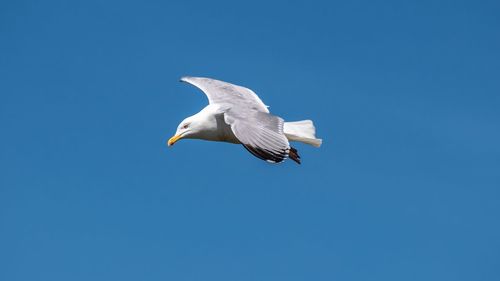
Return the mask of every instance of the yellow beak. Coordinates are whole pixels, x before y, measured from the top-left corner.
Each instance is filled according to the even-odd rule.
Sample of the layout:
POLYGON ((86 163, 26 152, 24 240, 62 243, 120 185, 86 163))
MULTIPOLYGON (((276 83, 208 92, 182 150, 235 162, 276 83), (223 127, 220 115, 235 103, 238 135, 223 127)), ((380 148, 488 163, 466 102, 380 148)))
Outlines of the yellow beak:
POLYGON ((182 136, 180 135, 176 135, 172 137, 168 140, 168 143, 167 141, 168 146, 172 146, 174 144, 180 139, 181 139, 182 136))

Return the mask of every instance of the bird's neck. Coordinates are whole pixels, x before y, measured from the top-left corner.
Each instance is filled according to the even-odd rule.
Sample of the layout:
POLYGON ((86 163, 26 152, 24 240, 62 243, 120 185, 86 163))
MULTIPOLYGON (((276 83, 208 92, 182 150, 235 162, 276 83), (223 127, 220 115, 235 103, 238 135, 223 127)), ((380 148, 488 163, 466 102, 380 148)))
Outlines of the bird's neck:
POLYGON ((239 143, 239 142, 233 133, 230 126, 224 121, 224 114, 217 109, 209 105, 197 114, 199 119, 202 124, 203 130, 197 134, 196 138, 212 141, 221 141, 233 143, 239 143))

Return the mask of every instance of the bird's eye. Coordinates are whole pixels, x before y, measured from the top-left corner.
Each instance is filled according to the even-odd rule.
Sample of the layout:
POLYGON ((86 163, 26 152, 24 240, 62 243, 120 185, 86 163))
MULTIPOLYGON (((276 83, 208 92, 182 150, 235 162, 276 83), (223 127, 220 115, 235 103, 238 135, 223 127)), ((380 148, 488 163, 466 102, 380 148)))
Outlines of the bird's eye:
POLYGON ((189 123, 188 125, 187 123, 182 126, 183 129, 187 129, 189 127, 189 123))

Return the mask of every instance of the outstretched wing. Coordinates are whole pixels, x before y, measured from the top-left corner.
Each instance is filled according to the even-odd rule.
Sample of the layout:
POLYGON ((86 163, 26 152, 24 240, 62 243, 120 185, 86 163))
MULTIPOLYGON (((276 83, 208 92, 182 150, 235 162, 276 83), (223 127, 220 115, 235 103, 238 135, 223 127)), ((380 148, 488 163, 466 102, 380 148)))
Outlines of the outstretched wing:
POLYGON ((213 79, 200 77, 182 77, 181 81, 191 84, 203 91, 208 98, 210 104, 224 104, 239 108, 250 109, 262 112, 269 113, 267 106, 262 101, 253 91, 247 88, 229 83, 213 79))
POLYGON ((267 113, 256 111, 238 111, 231 109, 224 113, 225 122, 230 125, 234 134, 247 150, 257 157, 266 161, 276 163, 282 162, 289 156, 290 146, 286 137, 283 132, 283 127, 284 121, 280 118, 267 113))

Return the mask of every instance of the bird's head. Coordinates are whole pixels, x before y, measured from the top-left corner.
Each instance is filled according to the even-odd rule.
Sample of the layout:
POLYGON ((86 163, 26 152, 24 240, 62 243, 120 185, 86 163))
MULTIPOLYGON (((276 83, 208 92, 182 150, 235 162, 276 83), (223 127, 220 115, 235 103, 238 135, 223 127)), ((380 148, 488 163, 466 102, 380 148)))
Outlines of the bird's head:
POLYGON ((178 140, 183 139, 190 139, 199 138, 203 130, 203 123, 200 119, 198 115, 194 115, 185 119, 180 123, 174 136, 169 139, 167 143, 169 147, 170 146, 174 145, 178 140))

